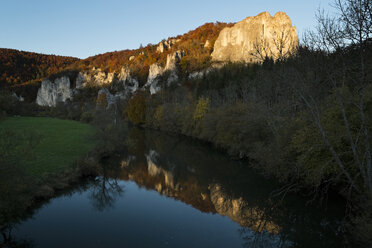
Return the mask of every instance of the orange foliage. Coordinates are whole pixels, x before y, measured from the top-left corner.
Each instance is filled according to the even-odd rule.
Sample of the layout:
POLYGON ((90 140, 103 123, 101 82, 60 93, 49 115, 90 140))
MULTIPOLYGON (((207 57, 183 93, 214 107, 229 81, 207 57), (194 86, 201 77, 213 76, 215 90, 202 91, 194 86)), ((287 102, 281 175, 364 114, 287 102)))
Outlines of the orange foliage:
POLYGON ((12 49, 0 49, 0 87, 11 85, 15 85, 22 84, 29 81, 43 78, 60 71, 73 63, 78 61, 79 59, 71 57, 58 56, 54 55, 48 55, 29 52, 20 51, 12 49))

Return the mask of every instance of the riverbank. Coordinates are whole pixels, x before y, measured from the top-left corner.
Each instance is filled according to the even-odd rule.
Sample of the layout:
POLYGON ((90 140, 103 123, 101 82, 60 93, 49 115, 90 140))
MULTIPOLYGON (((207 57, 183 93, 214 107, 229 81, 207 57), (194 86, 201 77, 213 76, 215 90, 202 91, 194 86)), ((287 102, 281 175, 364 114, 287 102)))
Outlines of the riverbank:
POLYGON ((55 192, 68 187, 74 184, 78 183, 79 179, 86 176, 97 174, 96 162, 98 153, 95 151, 97 146, 97 130, 92 126, 74 121, 40 117, 10 117, 0 121, 0 152, 2 155, 0 159, 0 200, 1 204, 0 208, 0 230, 15 220, 21 218, 27 209, 31 207, 41 199, 47 199, 54 196, 55 192))

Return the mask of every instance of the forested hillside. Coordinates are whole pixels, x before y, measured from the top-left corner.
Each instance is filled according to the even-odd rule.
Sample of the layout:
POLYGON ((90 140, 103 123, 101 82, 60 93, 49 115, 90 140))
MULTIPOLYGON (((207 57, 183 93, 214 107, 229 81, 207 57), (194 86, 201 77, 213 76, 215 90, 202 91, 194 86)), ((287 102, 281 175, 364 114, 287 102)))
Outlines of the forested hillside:
POLYGON ((163 65, 165 65, 168 54, 179 50, 184 51, 185 55, 180 61, 181 73, 185 73, 204 69, 210 66, 210 55, 213 49, 214 43, 222 29, 232 25, 232 24, 218 22, 216 23, 207 23, 185 34, 163 40, 160 44, 149 44, 144 47, 140 47, 139 49, 110 52, 104 54, 93 56, 79 62, 76 68, 82 70, 94 67, 99 68, 107 72, 120 72, 120 70, 123 66, 127 66, 131 71, 134 77, 139 79, 140 83, 146 81, 150 65, 156 63, 163 65), (157 48, 166 42, 166 44, 170 43, 161 53, 157 48), (207 41, 207 47, 205 45, 207 41))
POLYGON ((71 57, 67 57, 61 56, 40 54, 31 52, 19 51, 18 50, 1 48, 0 51, 0 87, 4 87, 6 85, 10 86, 14 85, 21 84, 34 80, 41 79, 47 76, 57 72, 65 68, 73 63, 78 61, 79 59, 71 57))

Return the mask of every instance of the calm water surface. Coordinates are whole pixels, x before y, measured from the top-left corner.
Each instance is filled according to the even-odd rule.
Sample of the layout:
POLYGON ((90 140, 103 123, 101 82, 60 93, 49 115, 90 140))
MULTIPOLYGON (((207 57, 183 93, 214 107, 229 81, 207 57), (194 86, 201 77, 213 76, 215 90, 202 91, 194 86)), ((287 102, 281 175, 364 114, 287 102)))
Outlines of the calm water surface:
POLYGON ((343 211, 340 203, 329 202, 326 210, 317 206, 306 204, 306 199, 293 195, 287 195, 283 201, 273 193, 281 186, 272 181, 264 178, 248 168, 246 162, 233 161, 224 155, 206 145, 183 137, 166 135, 162 133, 132 129, 130 136, 130 142, 122 153, 103 161, 104 172, 102 176, 86 182, 45 204, 29 219, 16 226, 12 231, 13 237, 36 247, 337 247, 342 241, 340 223, 343 211))

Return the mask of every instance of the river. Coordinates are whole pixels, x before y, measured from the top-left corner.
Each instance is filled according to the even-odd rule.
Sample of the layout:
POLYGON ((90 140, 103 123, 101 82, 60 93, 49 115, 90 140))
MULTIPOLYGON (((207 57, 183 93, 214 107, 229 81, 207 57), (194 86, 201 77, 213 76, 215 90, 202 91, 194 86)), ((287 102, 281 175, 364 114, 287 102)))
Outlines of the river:
POLYGON ((170 135, 159 132, 136 129, 131 131, 129 142, 126 142, 121 153, 106 159, 102 162, 103 172, 101 176, 86 181, 43 204, 35 210, 30 218, 22 221, 11 230, 11 237, 17 242, 34 247, 229 247, 339 247, 343 240, 340 228, 344 209, 341 202, 334 200, 328 200, 327 204, 322 206, 317 202, 309 204, 308 199, 292 193, 286 194, 277 194, 282 185, 271 179, 267 179, 249 168, 248 162, 231 160, 228 156, 206 144, 182 136, 170 135))

